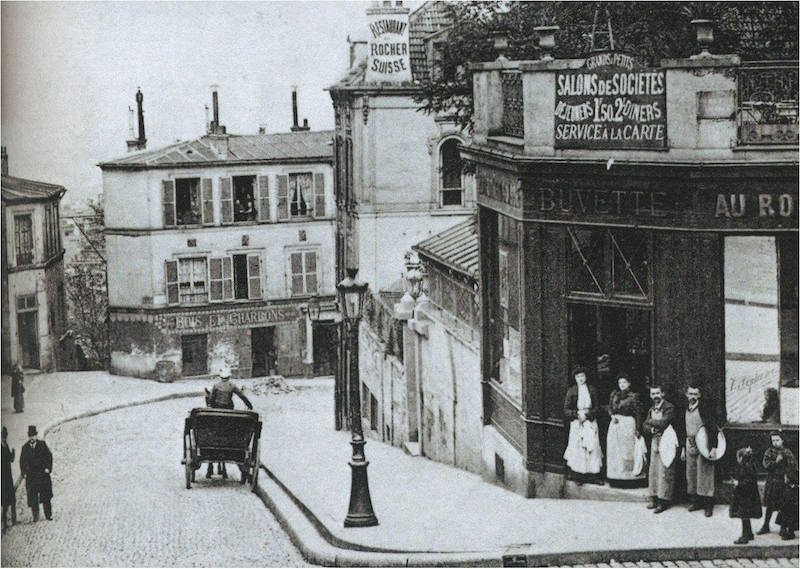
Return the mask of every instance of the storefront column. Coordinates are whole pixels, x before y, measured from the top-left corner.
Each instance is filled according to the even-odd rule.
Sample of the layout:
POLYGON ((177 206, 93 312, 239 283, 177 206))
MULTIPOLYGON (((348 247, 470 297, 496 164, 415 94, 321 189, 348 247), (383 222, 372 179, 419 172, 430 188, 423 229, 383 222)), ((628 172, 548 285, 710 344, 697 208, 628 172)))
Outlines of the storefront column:
MULTIPOLYGON (((303 363, 313 366, 314 361, 313 352, 313 324, 308 311, 306 311, 305 316, 306 349, 306 356, 303 363)), ((312 370, 311 376, 313 376, 313 368, 312 370)))

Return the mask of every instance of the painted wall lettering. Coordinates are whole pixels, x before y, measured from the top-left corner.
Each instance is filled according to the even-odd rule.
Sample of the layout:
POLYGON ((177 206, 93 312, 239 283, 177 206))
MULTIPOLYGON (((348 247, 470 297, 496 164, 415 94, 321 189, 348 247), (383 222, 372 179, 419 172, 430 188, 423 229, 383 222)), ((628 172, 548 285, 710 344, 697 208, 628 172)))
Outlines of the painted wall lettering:
POLYGON ((412 81, 410 62, 408 11, 404 9, 393 9, 388 12, 378 9, 368 10, 370 36, 368 46, 368 60, 365 80, 369 82, 395 82, 412 81))
POLYGON ((753 217, 767 218, 782 217, 791 217, 795 210, 795 198, 789 193, 775 194, 764 193, 749 195, 743 193, 733 194, 718 193, 716 198, 715 217, 730 218, 753 217))
POLYGON ((209 313, 164 315, 159 318, 159 327, 167 331, 203 331, 254 326, 273 323, 292 321, 298 317, 298 309, 294 306, 277 306, 209 313))

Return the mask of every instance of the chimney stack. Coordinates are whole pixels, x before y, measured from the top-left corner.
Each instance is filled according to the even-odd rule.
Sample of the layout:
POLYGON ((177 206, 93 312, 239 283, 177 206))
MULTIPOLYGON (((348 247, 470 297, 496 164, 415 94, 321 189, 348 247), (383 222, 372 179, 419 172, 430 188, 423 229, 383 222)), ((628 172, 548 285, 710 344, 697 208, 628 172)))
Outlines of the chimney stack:
POLYGON ((293 125, 291 128, 291 132, 306 131, 310 130, 307 119, 304 119, 303 127, 298 124, 298 114, 297 91, 297 87, 292 85, 292 103, 293 125))
POLYGON ((225 126, 221 125, 219 121, 219 103, 218 92, 219 86, 215 84, 211 85, 212 95, 212 117, 211 126, 209 130, 209 134, 226 134, 226 130, 225 126))
POLYGON ((129 106, 129 138, 127 141, 127 147, 129 152, 146 149, 147 138, 146 140, 143 110, 143 96, 140 88, 138 88, 135 97, 137 103, 138 119, 138 137, 135 137, 133 123, 133 109, 129 106))
POLYGON ((8 174, 8 156, 6 147, 2 146, 0 149, 0 154, 2 158, 2 175, 7 176, 8 174))

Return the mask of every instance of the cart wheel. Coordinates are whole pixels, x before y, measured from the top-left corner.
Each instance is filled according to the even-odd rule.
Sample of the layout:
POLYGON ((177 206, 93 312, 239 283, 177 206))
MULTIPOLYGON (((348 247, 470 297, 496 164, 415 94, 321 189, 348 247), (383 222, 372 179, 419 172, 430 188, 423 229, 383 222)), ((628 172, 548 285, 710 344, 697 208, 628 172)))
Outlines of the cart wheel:
POLYGON ((186 489, 191 489, 191 484, 194 478, 194 470, 192 464, 191 450, 187 449, 185 459, 185 471, 186 489))
POLYGON ((247 481, 248 480, 249 470, 247 466, 243 464, 240 464, 239 467, 241 474, 240 480, 240 484, 244 485, 247 481))

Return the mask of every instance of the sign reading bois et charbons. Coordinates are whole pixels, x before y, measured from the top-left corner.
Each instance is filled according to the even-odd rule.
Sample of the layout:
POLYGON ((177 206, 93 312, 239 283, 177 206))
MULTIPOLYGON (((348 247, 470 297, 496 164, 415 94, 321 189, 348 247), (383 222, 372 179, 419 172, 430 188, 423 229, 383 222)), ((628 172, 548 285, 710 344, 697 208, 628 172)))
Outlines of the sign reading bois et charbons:
POLYGON ((589 57, 582 68, 559 71, 556 76, 555 119, 555 147, 584 149, 595 148, 647 149, 666 147, 666 75, 664 70, 655 68, 644 68, 637 65, 632 57, 618 53, 599 53, 589 57))
POLYGON ((367 9, 369 28, 368 56, 365 80, 369 82, 403 82, 412 80, 410 60, 408 8, 390 6, 367 9))

